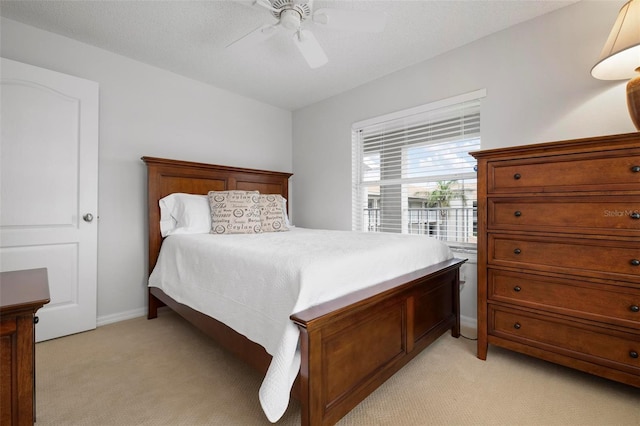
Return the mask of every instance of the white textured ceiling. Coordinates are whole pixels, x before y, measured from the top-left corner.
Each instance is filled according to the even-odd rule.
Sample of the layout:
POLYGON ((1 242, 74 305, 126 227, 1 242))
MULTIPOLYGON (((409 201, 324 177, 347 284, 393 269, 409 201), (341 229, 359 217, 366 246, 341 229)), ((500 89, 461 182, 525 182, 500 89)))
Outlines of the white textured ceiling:
POLYGON ((329 63, 321 68, 310 69, 292 42, 291 36, 283 32, 260 44, 240 49, 225 49, 227 45, 260 26, 276 21, 265 9, 248 5, 252 1, 213 0, 197 1, 65 1, 1 0, 0 14, 7 18, 62 35, 240 94, 289 110, 294 110, 324 99, 506 28, 576 2, 578 0, 483 0, 447 1, 425 0, 404 1, 398 0, 376 1, 355 0, 314 1, 314 10, 324 7, 384 11, 388 17, 386 29, 382 34, 361 34, 327 29, 307 20, 304 25, 313 32, 329 58, 329 63))

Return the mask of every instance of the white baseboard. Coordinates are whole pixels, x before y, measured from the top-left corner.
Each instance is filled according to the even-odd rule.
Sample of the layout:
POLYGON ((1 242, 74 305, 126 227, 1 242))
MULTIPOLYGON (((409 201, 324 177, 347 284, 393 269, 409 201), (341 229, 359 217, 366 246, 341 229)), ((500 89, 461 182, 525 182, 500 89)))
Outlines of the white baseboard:
POLYGON ((148 313, 146 308, 140 308, 134 310, 103 316, 98 317, 96 323, 97 327, 98 327, 118 322, 144 316, 148 313))
POLYGON ((477 330, 477 319, 475 318, 463 316, 462 317, 462 314, 460 318, 461 326, 474 329, 475 330, 477 330))

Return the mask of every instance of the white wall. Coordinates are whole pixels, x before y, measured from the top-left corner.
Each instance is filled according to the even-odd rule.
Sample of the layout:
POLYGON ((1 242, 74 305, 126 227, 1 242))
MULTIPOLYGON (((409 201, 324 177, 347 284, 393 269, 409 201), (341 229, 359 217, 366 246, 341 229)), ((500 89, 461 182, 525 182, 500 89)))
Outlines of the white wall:
MULTIPOLYGON (((512 28, 313 105, 291 113, 75 41, 2 18, 0 25, 1 56, 99 82, 100 86, 100 107, 98 323, 105 323, 145 313, 146 248, 145 169, 139 158, 144 155, 295 172, 291 199, 292 219, 300 226, 336 229, 351 229, 351 196, 350 131, 353 122, 483 88, 488 90, 482 105, 482 148, 490 148, 633 131, 624 100, 624 82, 604 82, 593 79, 589 74, 623 1, 584 1, 512 28)), ((465 267, 466 283, 461 297, 463 314, 467 319, 475 318, 475 282, 473 268, 465 267)))
MULTIPOLYGON (((623 1, 583 1, 498 33, 334 97, 293 112, 293 161, 296 183, 293 192, 293 207, 297 226, 349 230, 351 225, 351 126, 353 122, 408 108, 484 88, 488 93, 481 106, 482 149, 636 131, 627 113, 624 91, 625 82, 606 82, 593 79, 589 72, 598 57, 623 1)), ((461 298, 462 314, 467 320, 476 320, 475 278, 467 281, 461 298)), ((471 268, 466 268, 467 277, 475 273, 471 268)))
POLYGON ((146 171, 140 157, 144 155, 202 162, 292 172, 292 118, 290 112, 188 79, 82 43, 2 18, 1 23, 1 56, 18 61, 95 81, 100 85, 98 296, 98 325, 146 313, 147 243, 146 194, 146 171))

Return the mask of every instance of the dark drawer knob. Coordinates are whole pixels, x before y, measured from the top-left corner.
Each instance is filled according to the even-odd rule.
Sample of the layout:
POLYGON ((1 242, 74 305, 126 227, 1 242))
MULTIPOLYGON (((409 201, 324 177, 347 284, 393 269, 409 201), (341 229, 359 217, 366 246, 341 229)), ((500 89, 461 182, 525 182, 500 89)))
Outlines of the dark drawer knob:
POLYGON ((521 177, 522 176, 518 173, 515 173, 513 177, 515 180, 519 180, 521 177))
POLYGON ((635 173, 639 173, 640 171, 640 166, 636 165, 631 167, 631 171, 635 173))
POLYGON ((640 219, 640 212, 635 212, 631 213, 630 217, 633 219, 640 219))
POLYGON ((630 306, 631 313, 632 312, 636 313, 640 312, 640 306, 636 305, 634 305, 630 306))
POLYGON ((521 287, 519 286, 515 286, 513 290, 516 292, 520 292, 521 291, 521 287))
POLYGON ((39 317, 38 316, 34 316, 34 320, 33 318, 34 324, 38 324, 39 320, 39 317))
POLYGON ((522 215, 521 211, 515 211, 514 214, 515 217, 520 217, 522 215))
POLYGON ((632 358, 637 359, 638 357, 638 352, 633 350, 629 352, 629 356, 632 358))
POLYGON ((521 253, 521 249, 517 248, 514 250, 514 254, 519 255, 521 253))
POLYGON ((519 323, 515 323, 514 325, 514 329, 519 329, 521 328, 521 324, 519 323))
POLYGON ((636 259, 632 259, 630 262, 632 266, 640 266, 640 260, 636 259))

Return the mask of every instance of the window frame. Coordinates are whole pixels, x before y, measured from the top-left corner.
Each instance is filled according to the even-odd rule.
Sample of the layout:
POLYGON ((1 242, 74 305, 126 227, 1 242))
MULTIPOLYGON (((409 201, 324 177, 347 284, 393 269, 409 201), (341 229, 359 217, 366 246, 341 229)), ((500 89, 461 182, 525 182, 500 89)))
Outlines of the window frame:
MULTIPOLYGON (((411 149, 446 143, 465 139, 464 128, 466 124, 461 124, 462 138, 450 137, 438 137, 430 140, 420 141, 420 137, 408 138, 409 142, 396 148, 391 142, 391 155, 397 155, 397 163, 384 166, 383 152, 386 148, 381 149, 375 154, 371 151, 372 156, 377 156, 379 174, 375 180, 367 179, 364 174, 364 158, 368 155, 364 151, 368 147, 363 143, 367 137, 372 139, 385 132, 402 134, 425 126, 426 118, 445 111, 445 120, 452 120, 457 116, 455 111, 448 116, 447 108, 463 110, 465 104, 472 104, 477 110, 477 131, 473 132, 466 139, 471 140, 478 139, 478 145, 469 150, 477 150, 481 141, 479 118, 480 114, 480 100, 486 96, 486 90, 482 89, 442 100, 353 123, 352 128, 352 230, 372 231, 364 228, 365 222, 363 206, 370 204, 365 188, 378 186, 381 200, 384 196, 382 188, 385 185, 400 185, 393 193, 393 197, 401 199, 395 201, 391 211, 395 228, 400 224, 398 232, 409 233, 409 215, 411 215, 407 185, 414 183, 434 184, 439 180, 457 180, 466 184, 469 180, 477 184, 477 177, 474 172, 467 171, 447 173, 437 176, 420 176, 406 178, 405 174, 411 149), (384 179, 383 170, 401 175, 397 178, 384 179), (368 136, 363 136, 363 132, 368 132, 368 136), (385 126, 390 126, 388 130, 385 126)), ((477 243, 446 239, 442 241, 454 248, 475 250, 477 243)), ((472 217, 477 217, 477 200, 472 200, 472 217)), ((460 118, 466 117, 461 112, 460 118)))

